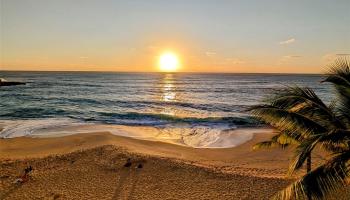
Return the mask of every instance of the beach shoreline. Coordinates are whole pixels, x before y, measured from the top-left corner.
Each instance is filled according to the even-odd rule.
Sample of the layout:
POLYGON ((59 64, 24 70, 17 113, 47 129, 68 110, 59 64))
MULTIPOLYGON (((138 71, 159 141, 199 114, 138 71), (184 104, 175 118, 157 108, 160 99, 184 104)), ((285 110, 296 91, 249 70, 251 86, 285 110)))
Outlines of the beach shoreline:
MULTIPOLYGON (((195 163, 202 166, 211 166, 225 168, 228 172, 231 167, 240 168, 259 168, 263 170, 275 170, 274 177, 284 177, 289 160, 288 156, 284 156, 288 151, 277 149, 257 151, 252 151, 252 146, 256 143, 270 138, 273 134, 273 130, 267 131, 264 128, 260 133, 257 128, 252 139, 235 147, 227 148, 193 148, 159 141, 143 140, 135 138, 114 135, 108 132, 82 133, 58 137, 22 137, 3 139, 0 140, 0 160, 15 159, 41 158, 52 155, 60 155, 70 153, 76 151, 80 151, 107 145, 116 146, 132 153, 183 160, 191 163, 195 163)), ((272 175, 260 173, 259 176, 270 176, 272 175)))

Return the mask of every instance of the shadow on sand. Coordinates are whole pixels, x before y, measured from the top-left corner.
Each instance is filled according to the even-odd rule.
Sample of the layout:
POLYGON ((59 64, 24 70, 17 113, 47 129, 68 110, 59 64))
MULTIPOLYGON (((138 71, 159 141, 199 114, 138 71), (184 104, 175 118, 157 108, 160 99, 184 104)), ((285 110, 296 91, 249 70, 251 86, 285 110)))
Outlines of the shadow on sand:
POLYGON ((139 177, 139 173, 141 173, 141 169, 123 168, 120 171, 120 177, 115 191, 112 199, 116 200, 123 199, 123 196, 126 198, 124 199, 132 199, 132 196, 135 190, 139 177), (123 194, 124 192, 124 195, 122 195, 123 194))

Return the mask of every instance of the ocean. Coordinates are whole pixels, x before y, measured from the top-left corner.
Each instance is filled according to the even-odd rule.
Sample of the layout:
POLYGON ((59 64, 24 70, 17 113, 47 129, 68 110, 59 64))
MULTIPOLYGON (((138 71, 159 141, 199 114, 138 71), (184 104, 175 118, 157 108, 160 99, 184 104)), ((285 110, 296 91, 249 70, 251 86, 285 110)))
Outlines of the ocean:
POLYGON ((252 118, 246 110, 251 106, 262 103, 263 99, 271 95, 274 91, 286 86, 294 85, 311 87, 328 103, 331 99, 331 86, 325 83, 319 83, 324 78, 320 75, 266 74, 222 74, 188 73, 124 73, 102 72, 20 72, 0 71, 0 78, 13 81, 25 81, 27 85, 0 87, 0 126, 4 128, 0 133, 0 137, 7 138, 22 136, 51 136, 57 134, 87 132, 105 130, 120 135, 158 140, 163 137, 172 142, 194 147, 224 147, 238 145, 237 141, 227 141, 232 137, 243 137, 242 141, 250 139, 251 135, 244 137, 234 132, 237 128, 258 127, 262 125, 252 118), (146 136, 138 133, 137 129, 144 132, 157 132, 146 136))

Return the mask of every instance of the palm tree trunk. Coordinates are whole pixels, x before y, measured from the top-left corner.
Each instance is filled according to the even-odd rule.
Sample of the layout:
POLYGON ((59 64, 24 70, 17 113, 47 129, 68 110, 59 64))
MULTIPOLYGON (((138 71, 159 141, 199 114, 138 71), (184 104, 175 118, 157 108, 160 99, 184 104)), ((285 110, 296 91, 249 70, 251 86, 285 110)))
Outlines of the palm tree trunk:
POLYGON ((310 152, 307 158, 307 172, 308 174, 311 170, 311 154, 310 152))
MULTIPOLYGON (((306 169, 308 174, 311 170, 311 152, 310 152, 307 158, 306 169)), ((311 195, 310 196, 309 192, 307 192, 307 198, 308 200, 312 200, 311 195)))

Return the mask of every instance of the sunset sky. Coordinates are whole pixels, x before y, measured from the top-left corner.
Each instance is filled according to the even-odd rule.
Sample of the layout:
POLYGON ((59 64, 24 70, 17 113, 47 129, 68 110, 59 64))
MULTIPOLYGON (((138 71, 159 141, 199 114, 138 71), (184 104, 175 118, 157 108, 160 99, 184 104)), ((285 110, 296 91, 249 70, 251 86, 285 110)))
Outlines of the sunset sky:
POLYGON ((290 73, 319 73, 324 71, 324 66, 338 56, 350 55, 350 0, 292 0, 288 1, 278 0, 215 1, 211 0, 124 0, 13 0, 0 0, 1 33, 0 44, 0 70, 20 70, 129 71, 145 72, 152 71, 159 71, 158 58, 164 52, 171 52, 177 55, 180 65, 177 71, 190 72, 244 72, 263 73, 267 72, 290 73))

